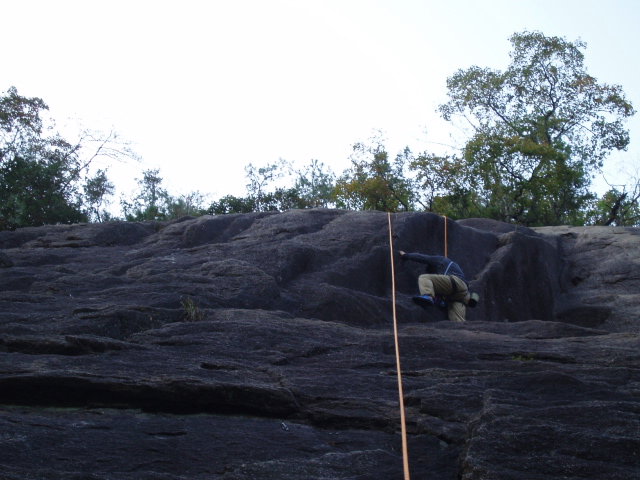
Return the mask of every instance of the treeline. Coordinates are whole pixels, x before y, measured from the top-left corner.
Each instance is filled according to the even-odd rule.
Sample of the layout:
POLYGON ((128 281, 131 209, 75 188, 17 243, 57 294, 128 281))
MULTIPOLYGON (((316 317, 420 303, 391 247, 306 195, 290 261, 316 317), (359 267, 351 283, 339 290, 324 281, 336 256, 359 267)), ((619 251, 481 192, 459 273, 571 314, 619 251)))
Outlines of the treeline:
POLYGON ((620 86, 602 84, 587 73, 584 63, 585 44, 527 31, 511 36, 511 63, 504 72, 475 66, 457 71, 447 80, 448 100, 438 108, 445 121, 464 122, 468 138, 454 153, 439 156, 431 152, 412 152, 408 147, 396 155, 387 151, 382 136, 354 145, 349 167, 338 176, 316 159, 299 171, 286 162, 246 167, 247 189, 245 197, 228 195, 211 202, 200 192, 175 197, 165 190, 159 170, 144 171, 133 198, 120 200, 121 217, 114 216, 107 207, 116 189, 102 169, 89 176, 91 161, 100 156, 119 158, 133 155, 113 134, 98 136, 86 132, 75 142, 70 142, 46 128, 42 116, 49 109, 41 99, 21 97, 13 86, 0 99, 0 230, 52 223, 115 220, 166 220, 186 215, 221 214, 331 207, 355 210, 410 211, 430 211, 456 218, 483 217, 530 226, 566 224, 640 225, 640 182, 631 177, 626 185, 613 187, 600 198, 590 191, 593 176, 600 172, 606 158, 613 150, 626 150, 630 139, 623 122, 635 112, 620 86))

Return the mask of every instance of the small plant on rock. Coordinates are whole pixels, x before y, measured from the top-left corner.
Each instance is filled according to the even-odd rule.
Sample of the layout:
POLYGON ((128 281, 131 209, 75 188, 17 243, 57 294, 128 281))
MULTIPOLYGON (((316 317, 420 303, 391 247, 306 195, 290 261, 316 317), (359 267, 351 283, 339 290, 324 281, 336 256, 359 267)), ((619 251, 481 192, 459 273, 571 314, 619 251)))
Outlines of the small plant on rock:
POLYGON ((184 312, 184 320, 190 322, 203 320, 203 314, 195 302, 191 297, 183 297, 181 300, 181 304, 183 308, 184 312))

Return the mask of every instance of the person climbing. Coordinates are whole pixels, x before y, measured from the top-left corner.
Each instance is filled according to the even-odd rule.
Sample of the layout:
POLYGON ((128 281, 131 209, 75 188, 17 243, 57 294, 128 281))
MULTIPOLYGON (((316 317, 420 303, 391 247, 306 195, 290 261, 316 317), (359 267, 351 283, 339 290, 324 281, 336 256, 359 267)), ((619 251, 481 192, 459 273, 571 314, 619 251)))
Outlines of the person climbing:
POLYGON ((457 263, 445 257, 437 255, 429 255, 417 253, 406 253, 400 249, 399 253, 402 260, 411 260, 427 265, 427 273, 418 276, 419 295, 412 298, 414 302, 424 307, 436 304, 436 297, 443 297, 447 305, 449 320, 457 322, 465 322, 466 306, 475 307, 479 298, 478 294, 469 292, 468 284, 461 268, 457 263))

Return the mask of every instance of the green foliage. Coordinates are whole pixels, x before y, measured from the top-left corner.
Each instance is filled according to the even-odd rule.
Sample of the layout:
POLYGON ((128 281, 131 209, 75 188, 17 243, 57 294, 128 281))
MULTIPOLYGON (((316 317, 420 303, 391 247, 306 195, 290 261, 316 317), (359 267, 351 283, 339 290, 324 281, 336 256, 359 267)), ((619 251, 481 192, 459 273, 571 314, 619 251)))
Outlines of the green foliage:
POLYGON ((592 197, 588 191, 591 172, 600 167, 609 151, 625 149, 629 142, 628 132, 623 128, 623 121, 634 113, 632 106, 624 97, 621 87, 600 84, 585 71, 581 49, 586 46, 580 42, 572 43, 557 37, 547 37, 538 32, 525 32, 511 36, 512 49, 510 66, 503 72, 477 67, 457 71, 447 82, 449 101, 439 109, 447 121, 459 115, 470 121, 475 131, 464 149, 462 158, 477 187, 478 210, 493 218, 530 225, 584 222, 584 212, 592 197))
POLYGON ((606 192, 601 198, 594 202, 593 208, 590 212, 589 223, 600 225, 625 226, 640 226, 640 183, 636 180, 635 187, 631 190, 613 188, 606 192))
POLYGON ((37 161, 25 159, 19 156, 15 156, 3 161, 0 170, 0 230, 57 223, 73 223, 86 221, 79 201, 75 199, 76 193, 75 187, 68 182, 64 165, 59 162, 37 161))
POLYGON ((314 159, 302 170, 297 173, 297 177, 295 181, 294 188, 299 199, 297 208, 310 208, 327 207, 331 205, 333 192, 335 185, 335 175, 321 162, 314 159))
MULTIPOLYGON (((338 178, 317 159, 297 172, 284 159, 272 164, 245 167, 247 197, 225 196, 203 208, 204 196, 197 191, 174 198, 163 187, 159 170, 145 170, 133 198, 120 200, 126 220, 167 220, 189 215, 241 213, 334 207, 356 210, 409 211, 419 208, 456 218, 485 217, 528 225, 581 224, 638 225, 640 188, 613 188, 598 200, 589 191, 591 179, 612 150, 624 150, 630 138, 622 123, 635 112, 619 86, 600 84, 585 71, 583 44, 531 31, 512 35, 511 63, 504 72, 475 66, 455 73, 447 82, 449 101, 439 107, 444 119, 465 118, 473 128, 459 154, 440 156, 427 152, 414 156, 408 147, 392 160, 379 133, 367 143, 355 143, 348 168, 338 178)), ((0 98, 0 230, 55 222, 103 221, 111 219, 106 207, 115 189, 103 169, 85 179, 91 161, 99 155, 115 158, 132 152, 113 147, 115 136, 100 138, 86 133, 75 145, 56 135, 47 135, 42 115, 48 108, 41 99, 21 97, 13 87, 0 98), (86 145, 96 145, 93 155, 84 155, 86 145)))
POLYGON ((184 313, 183 317, 185 321, 193 322, 196 321, 201 321, 204 317, 203 312, 199 308, 195 302, 191 297, 183 297, 181 300, 181 304, 183 308, 184 313))
MULTIPOLYGON (((273 191, 263 192, 260 201, 256 203, 261 211, 284 211, 294 209, 300 209, 330 206, 334 186, 333 182, 335 177, 322 163, 312 159, 309 165, 299 171, 293 172, 289 164, 281 160, 279 165, 271 165, 268 170, 273 180, 285 177, 288 173, 277 170, 287 168, 289 174, 295 174, 294 187, 277 187, 273 191)), ((251 197, 257 200, 256 195, 251 197)))
POLYGON ((392 162, 389 161, 388 154, 380 138, 373 138, 373 145, 358 143, 353 146, 353 154, 351 158, 351 167, 337 180, 334 192, 335 203, 340 208, 355 210, 375 210, 395 212, 400 211, 409 211, 414 209, 415 197, 413 186, 407 175, 407 170, 411 157, 411 152, 407 149, 392 162))
POLYGON ((301 209, 309 207, 301 197, 298 189, 294 187, 295 188, 276 188, 275 191, 266 193, 263 197, 262 202, 262 211, 285 211, 293 209, 301 209))
POLYGON ((168 219, 175 219, 187 216, 199 216, 204 214, 207 212, 204 206, 205 198, 206 196, 197 191, 195 191, 188 194, 177 197, 168 195, 168 200, 166 208, 168 219))
POLYGON ((212 203, 208 210, 208 214, 219 214, 242 213, 265 211, 281 211, 329 206, 334 186, 333 181, 336 176, 320 162, 314 160, 302 170, 294 172, 288 162, 281 159, 278 163, 267 165, 263 167, 256 167, 250 164, 245 168, 247 181, 247 197, 237 197, 229 194, 212 203), (273 183, 293 173, 296 175, 293 187, 272 187, 273 183))
POLYGON ((58 135, 45 136, 43 132, 43 122, 41 114, 49 108, 41 99, 22 97, 13 86, 0 99, 0 230, 29 226, 36 226, 48 223, 72 223, 86 220, 76 184, 84 167, 78 155, 80 145, 72 145, 58 135))
POLYGON ((249 213, 254 211, 254 201, 248 198, 237 197, 232 195, 227 195, 216 201, 213 202, 207 211, 207 213, 211 215, 222 214, 249 213))
POLYGON ((44 115, 49 109, 42 99, 22 97, 13 86, 4 95, 0 95, 0 230, 56 223, 72 223, 91 220, 103 221, 111 218, 104 208, 108 203, 107 197, 113 194, 114 186, 107 178, 104 170, 100 170, 90 179, 87 174, 94 160, 99 157, 121 160, 136 157, 126 143, 120 142, 113 131, 106 136, 86 131, 80 132, 77 142, 69 142, 56 133, 53 121, 44 115))
POLYGON ((528 362, 536 360, 536 358, 535 354, 529 353, 520 353, 516 354, 513 354, 512 357, 513 360, 521 362, 528 362))
POLYGON ((105 171, 100 169, 96 173, 93 178, 88 178, 85 183, 84 188, 85 205, 90 219, 99 222, 105 221, 110 219, 110 215, 105 208, 109 201, 107 197, 113 195, 115 187, 108 179, 105 171))
POLYGON ((273 200, 269 195, 266 188, 275 181, 283 177, 286 172, 282 172, 289 166, 282 158, 278 163, 270 164, 263 167, 254 167, 251 163, 245 167, 246 177, 248 181, 247 185, 248 197, 253 203, 253 211, 265 211, 274 210, 273 200))
POLYGON ((121 201, 121 206, 127 221, 165 220, 169 217, 168 212, 168 206, 170 197, 165 189, 161 185, 163 180, 159 173, 159 169, 144 170, 142 179, 136 179, 139 187, 138 193, 131 202, 124 200, 121 201))
POLYGON ((410 170, 416 173, 416 187, 422 198, 420 202, 426 211, 434 212, 454 218, 467 218, 481 216, 479 206, 481 202, 476 192, 477 188, 477 182, 470 174, 463 160, 455 156, 439 156, 425 152, 412 159, 409 165, 410 170))
POLYGON ((203 206, 205 200, 204 195, 196 191, 179 197, 175 197, 169 194, 167 190, 162 187, 163 179, 160 175, 159 169, 144 170, 142 179, 137 179, 139 189, 137 194, 131 201, 121 198, 121 207, 127 221, 158 221, 175 219, 185 216, 198 216, 203 214, 207 211, 203 206))
POLYGON ((581 224, 581 213, 593 196, 588 192, 589 176, 584 163, 571 158, 566 149, 538 143, 527 138, 496 136, 489 137, 482 134, 476 134, 467 144, 464 151, 466 164, 475 177, 478 195, 486 215, 499 220, 510 221, 526 225, 581 224))
POLYGON ((30 98, 20 96, 15 87, 11 87, 0 100, 0 133, 2 136, 3 150, 14 151, 22 150, 33 144, 35 148, 40 143, 43 125, 41 113, 49 108, 42 99, 36 97, 30 98))

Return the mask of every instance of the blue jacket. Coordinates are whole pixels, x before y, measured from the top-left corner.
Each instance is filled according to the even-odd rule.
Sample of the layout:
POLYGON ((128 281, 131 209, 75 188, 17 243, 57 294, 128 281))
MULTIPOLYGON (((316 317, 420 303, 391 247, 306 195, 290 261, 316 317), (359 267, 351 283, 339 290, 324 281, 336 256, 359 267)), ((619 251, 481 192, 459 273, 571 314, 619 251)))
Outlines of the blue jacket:
POLYGON ((455 275, 467 283, 463 271, 457 263, 445 257, 437 255, 430 255, 415 253, 404 253, 406 254, 400 257, 404 260, 412 260, 417 262, 427 264, 427 273, 430 273, 442 275, 455 275))

